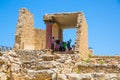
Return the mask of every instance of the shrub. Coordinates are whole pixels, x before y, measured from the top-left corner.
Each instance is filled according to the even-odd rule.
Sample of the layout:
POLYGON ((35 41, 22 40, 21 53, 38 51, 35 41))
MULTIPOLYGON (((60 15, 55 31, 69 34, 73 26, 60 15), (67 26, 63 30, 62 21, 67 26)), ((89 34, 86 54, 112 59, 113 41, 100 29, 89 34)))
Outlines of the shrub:
POLYGON ((90 53, 88 54, 89 58, 93 57, 94 56, 90 53))
POLYGON ((78 73, 80 73, 80 69, 77 68, 76 71, 76 73, 80 74, 78 73))
POLYGON ((87 64, 88 63, 90 62, 90 59, 88 58, 84 60, 87 64))
POLYGON ((99 60, 99 64, 102 64, 100 65, 104 64, 104 60, 99 60))

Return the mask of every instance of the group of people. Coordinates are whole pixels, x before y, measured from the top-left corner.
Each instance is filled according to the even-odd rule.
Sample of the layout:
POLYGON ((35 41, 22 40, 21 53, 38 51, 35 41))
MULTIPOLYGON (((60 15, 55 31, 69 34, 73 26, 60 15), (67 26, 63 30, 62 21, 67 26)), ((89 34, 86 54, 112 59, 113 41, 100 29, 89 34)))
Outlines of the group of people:
POLYGON ((70 40, 66 42, 58 40, 55 40, 53 36, 52 41, 52 50, 55 51, 62 51, 60 52, 64 51, 68 52, 69 51, 73 51, 75 47, 74 44, 71 48, 71 38, 70 40))

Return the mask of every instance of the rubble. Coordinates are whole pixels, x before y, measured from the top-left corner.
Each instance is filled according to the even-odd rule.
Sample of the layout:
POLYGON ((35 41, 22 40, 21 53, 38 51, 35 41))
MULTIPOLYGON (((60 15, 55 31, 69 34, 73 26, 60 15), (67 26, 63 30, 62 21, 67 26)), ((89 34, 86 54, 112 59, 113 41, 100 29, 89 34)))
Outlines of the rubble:
POLYGON ((95 56, 88 59, 90 61, 86 62, 85 60, 81 59, 80 54, 61 54, 59 53, 49 54, 48 50, 20 50, 16 51, 12 50, 11 51, 2 54, 4 55, 0 56, 0 79, 3 80, 9 80, 10 78, 14 80, 14 79, 17 80, 97 80, 108 80, 114 78, 117 80, 119 80, 120 78, 120 64, 118 64, 120 59, 119 55, 116 59, 114 56, 114 59, 110 57, 107 57, 105 60, 103 56, 98 58, 99 57, 95 57, 95 56), (104 62, 103 64, 99 63, 99 60, 104 60, 104 62), (115 64, 112 64, 107 61, 111 61, 111 58, 115 64))

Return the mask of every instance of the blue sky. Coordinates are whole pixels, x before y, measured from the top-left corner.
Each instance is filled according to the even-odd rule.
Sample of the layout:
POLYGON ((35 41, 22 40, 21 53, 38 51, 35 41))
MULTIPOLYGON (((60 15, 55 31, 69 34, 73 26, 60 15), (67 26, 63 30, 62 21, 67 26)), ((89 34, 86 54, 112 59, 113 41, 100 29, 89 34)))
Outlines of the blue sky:
MULTIPOLYGON (((120 55, 120 0, 0 0, 0 45, 10 46, 12 47, 14 43, 15 38, 14 33, 15 35, 17 21, 19 12, 19 9, 24 7, 28 9, 34 16, 34 25, 36 28, 45 29, 45 25, 43 21, 43 15, 47 13, 69 12, 75 12, 80 11, 84 12, 87 21, 88 27, 89 43, 89 47, 92 47, 95 55, 115 55, 116 53, 120 55)), ((70 38, 72 38, 73 42, 75 38, 75 30, 64 31, 64 36, 68 36, 66 37, 68 38, 64 37, 64 41, 70 38), (74 34, 74 35, 71 36, 67 34, 74 34)))

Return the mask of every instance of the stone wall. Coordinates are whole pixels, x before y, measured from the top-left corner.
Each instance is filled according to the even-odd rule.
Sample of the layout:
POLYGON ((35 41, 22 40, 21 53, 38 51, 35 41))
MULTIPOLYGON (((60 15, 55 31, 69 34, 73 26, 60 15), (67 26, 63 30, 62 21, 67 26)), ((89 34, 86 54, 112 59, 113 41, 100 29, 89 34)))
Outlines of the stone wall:
POLYGON ((23 8, 21 9, 20 10, 18 20, 16 32, 15 37, 16 37, 15 42, 14 48, 17 49, 34 49, 34 25, 33 16, 27 9, 23 8))
POLYGON ((18 20, 17 26, 16 30, 15 39, 14 49, 17 50, 34 50, 41 49, 45 49, 45 40, 46 42, 45 35, 46 35, 45 30, 35 29, 34 26, 34 21, 33 16, 27 9, 23 8, 21 9, 20 10, 18 20))
POLYGON ((59 38, 59 29, 60 27, 56 24, 58 23, 54 23, 52 26, 52 35, 55 39, 56 40, 60 39, 59 38))
POLYGON ((35 33, 34 37, 35 37, 34 45, 36 50, 43 49, 45 49, 46 45, 46 30, 34 29, 35 33))
POLYGON ((52 35, 55 39, 56 40, 63 40, 63 31, 60 26, 56 23, 55 22, 52 26, 52 35))
POLYGON ((83 13, 79 14, 78 15, 77 25, 76 28, 77 28, 76 35, 75 50, 76 53, 80 53, 82 58, 87 58, 89 53, 88 46, 88 27, 83 13))

